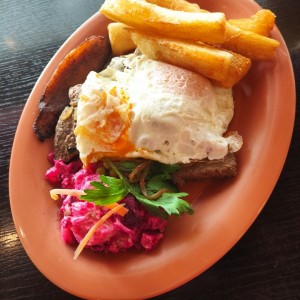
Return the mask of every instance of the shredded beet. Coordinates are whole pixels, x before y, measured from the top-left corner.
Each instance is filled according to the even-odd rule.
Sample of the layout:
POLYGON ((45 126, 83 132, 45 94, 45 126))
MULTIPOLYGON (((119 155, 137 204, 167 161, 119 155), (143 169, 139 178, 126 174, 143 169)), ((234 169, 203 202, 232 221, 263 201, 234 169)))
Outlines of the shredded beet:
MULTIPOLYGON (((153 250, 163 237, 163 233, 168 221, 152 215, 129 193, 120 203, 124 203, 129 212, 123 217, 117 214, 112 215, 107 221, 98 228, 86 246, 94 251, 116 253, 125 251, 130 248, 143 249, 147 251, 153 250)), ((93 203, 80 200, 72 196, 65 196, 60 210, 61 220, 61 235, 63 240, 68 244, 79 244, 91 227, 109 210, 105 207, 96 205, 93 203)), ((56 160, 49 154, 49 160, 54 164, 46 173, 46 179, 52 184, 57 184, 63 188, 78 189, 83 190, 90 187, 90 182, 98 180, 100 176, 95 172, 99 164, 92 165, 88 168, 83 168, 82 164, 79 160, 66 164, 61 160, 56 160)))

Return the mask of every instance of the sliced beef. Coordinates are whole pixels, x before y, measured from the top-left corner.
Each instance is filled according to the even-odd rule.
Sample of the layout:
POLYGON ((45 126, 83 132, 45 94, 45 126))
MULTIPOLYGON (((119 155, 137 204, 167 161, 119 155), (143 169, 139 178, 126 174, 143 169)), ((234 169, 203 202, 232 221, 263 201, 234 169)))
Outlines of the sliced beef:
POLYGON ((68 117, 60 118, 58 120, 55 131, 54 144, 55 159, 61 159, 65 162, 69 162, 74 157, 78 156, 78 151, 76 147, 76 141, 74 133, 74 129, 76 125, 76 122, 74 118, 74 113, 75 109, 71 106, 67 106, 63 112, 63 115, 68 109, 73 110, 68 117))
POLYGON ((79 100, 79 96, 81 92, 81 88, 82 84, 78 84, 72 87, 70 87, 68 95, 69 95, 69 99, 71 107, 72 106, 77 106, 78 100, 79 100))
POLYGON ((235 155, 233 153, 229 153, 224 159, 220 160, 205 160, 197 162, 193 162, 188 164, 183 165, 180 169, 173 174, 173 179, 175 184, 179 187, 183 185, 188 181, 210 179, 218 179, 236 176, 237 172, 237 163, 235 155))
POLYGON ((75 116, 77 104, 81 90, 81 83, 69 89, 69 94, 70 106, 67 106, 62 113, 59 118, 55 129, 54 146, 55 159, 61 159, 67 163, 79 154, 76 145, 76 140, 75 136, 74 131, 76 124, 76 116, 75 116))

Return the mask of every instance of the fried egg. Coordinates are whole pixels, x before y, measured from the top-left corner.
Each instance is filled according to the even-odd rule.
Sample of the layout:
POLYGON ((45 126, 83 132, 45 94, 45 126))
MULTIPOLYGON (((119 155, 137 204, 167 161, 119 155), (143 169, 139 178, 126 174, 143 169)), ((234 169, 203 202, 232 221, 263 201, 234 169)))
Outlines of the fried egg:
POLYGON ((77 110, 77 124, 75 130, 76 140, 81 159, 84 164, 95 162, 104 157, 123 158, 135 158, 140 157, 157 161, 168 164, 181 163, 188 163, 192 161, 198 161, 206 158, 210 160, 221 159, 232 149, 238 150, 241 146, 241 137, 238 135, 223 137, 234 114, 234 104, 231 89, 226 89, 213 86, 209 80, 202 76, 193 72, 168 64, 150 59, 136 51, 135 53, 120 57, 115 57, 105 69, 99 73, 91 72, 83 84, 77 110))

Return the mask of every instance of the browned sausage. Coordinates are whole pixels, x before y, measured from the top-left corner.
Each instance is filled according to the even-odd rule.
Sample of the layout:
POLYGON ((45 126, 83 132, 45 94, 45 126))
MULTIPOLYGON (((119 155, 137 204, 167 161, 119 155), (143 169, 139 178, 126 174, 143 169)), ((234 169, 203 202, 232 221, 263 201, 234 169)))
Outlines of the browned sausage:
POLYGON ((68 92, 69 88, 77 84, 84 82, 87 76, 90 71, 100 71, 105 65, 110 55, 110 46, 108 38, 100 36, 91 36, 70 52, 58 66, 47 85, 39 103, 39 113, 33 125, 33 129, 39 139, 43 141, 54 133, 59 116, 64 108, 69 102, 68 92))

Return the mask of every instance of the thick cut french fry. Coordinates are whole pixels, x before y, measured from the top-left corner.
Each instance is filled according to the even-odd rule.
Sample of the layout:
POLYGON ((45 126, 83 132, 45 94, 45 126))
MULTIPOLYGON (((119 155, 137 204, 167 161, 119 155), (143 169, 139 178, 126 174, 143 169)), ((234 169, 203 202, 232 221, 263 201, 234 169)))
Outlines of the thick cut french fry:
POLYGON ((223 43, 225 39, 225 26, 226 22, 224 13, 210 13, 177 11, 165 8, 140 0, 106 0, 100 10, 104 15, 111 19, 150 33, 163 34, 164 36, 171 37, 178 39, 186 39, 195 41, 199 41, 211 43, 223 43))
POLYGON ((127 53, 135 49, 136 47, 132 40, 130 32, 128 30, 128 26, 122 23, 110 23, 108 26, 108 33, 112 51, 112 54, 116 56, 122 55, 127 53))
MULTIPOLYGON (((279 45, 278 41, 268 38, 269 32, 273 29, 275 22, 275 15, 270 10, 262 9, 248 19, 237 19, 226 22, 226 32, 225 41, 221 46, 225 48, 252 59, 253 60, 268 60, 273 58, 276 50, 279 45)), ((176 8, 180 8, 183 10, 188 9, 189 11, 200 12, 198 11, 210 13, 202 9, 197 5, 193 5, 189 6, 187 1, 183 0, 178 2, 174 0, 147 0, 148 2, 172 9, 176 8)), ((210 44, 215 44, 208 41, 205 41, 210 44)))
POLYGON ((267 37, 273 28, 275 24, 275 15, 269 10, 265 9, 261 9, 255 14, 249 18, 241 19, 234 19, 228 20, 228 23, 237 27, 243 30, 250 31, 267 37))
POLYGON ((179 11, 192 12, 202 12, 198 4, 189 2, 184 0, 145 0, 149 3, 153 4, 166 8, 179 11))
POLYGON ((265 37, 252 32, 243 30, 236 27, 228 23, 226 25, 226 41, 221 45, 225 48, 238 53, 249 58, 253 60, 268 60, 273 58, 276 50, 280 44, 277 40, 265 37))
POLYGON ((142 52, 143 53, 152 59, 159 60, 193 71, 213 80, 219 85, 228 88, 230 88, 240 81, 243 76, 247 73, 251 65, 251 60, 240 55, 211 47, 200 43, 195 43, 185 42, 147 34, 130 29, 133 41, 142 52))

